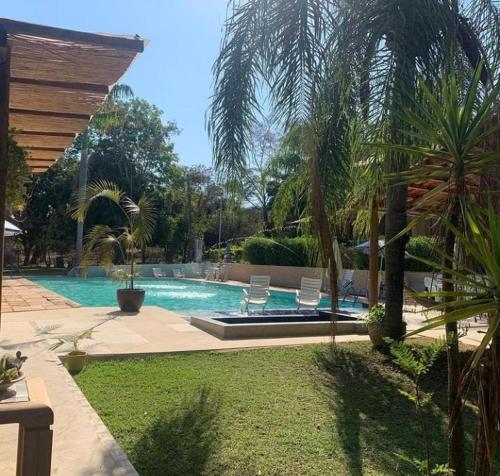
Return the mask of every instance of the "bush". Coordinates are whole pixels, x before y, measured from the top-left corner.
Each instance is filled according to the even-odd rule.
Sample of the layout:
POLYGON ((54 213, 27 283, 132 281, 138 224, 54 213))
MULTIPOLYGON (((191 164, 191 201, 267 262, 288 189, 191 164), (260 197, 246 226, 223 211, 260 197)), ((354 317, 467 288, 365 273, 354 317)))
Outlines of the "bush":
POLYGON ((292 238, 277 238, 275 239, 255 237, 247 239, 243 245, 243 259, 251 264, 264 265, 291 266, 316 266, 317 262, 318 252, 317 242, 313 237, 307 236, 292 238))
MULTIPOLYGON (((436 262, 440 262, 438 254, 435 250, 436 246, 436 239, 426 236, 417 236, 415 237, 411 237, 406 247, 406 251, 410 254, 422 258, 436 262)), ((405 270, 408 271, 421 271, 419 272, 433 271, 433 267, 414 259, 405 259, 405 270)))
MULTIPOLYGON (((223 260, 224 255, 226 251, 225 247, 223 248, 212 248, 207 251, 207 260, 214 262, 219 262, 223 260)), ((232 246, 231 251, 233 254, 233 261, 238 263, 243 261, 242 260, 243 248, 240 246, 232 246)))
MULTIPOLYGON (((406 247, 406 251, 411 255, 430 260, 439 262, 439 256, 435 251, 436 243, 435 239, 427 236, 416 236, 410 238, 406 247)), ((351 247, 353 268, 361 270, 365 270, 369 269, 369 255, 361 251, 351 247)), ((406 258, 404 264, 405 271, 411 271, 422 272, 433 271, 432 267, 414 259, 406 258)), ((385 269, 385 259, 383 265, 383 269, 385 269)), ((380 257, 377 262, 380 264, 380 257)))

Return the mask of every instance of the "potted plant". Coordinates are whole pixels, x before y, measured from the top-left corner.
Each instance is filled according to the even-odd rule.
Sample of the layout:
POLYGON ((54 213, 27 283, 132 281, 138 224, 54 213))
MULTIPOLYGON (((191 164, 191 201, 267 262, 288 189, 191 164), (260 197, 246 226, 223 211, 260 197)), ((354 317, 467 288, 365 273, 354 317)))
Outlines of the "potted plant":
POLYGON ((64 358, 65 364, 69 372, 74 373, 80 372, 86 364, 88 353, 79 349, 79 344, 82 339, 90 339, 92 335, 93 329, 88 329, 77 335, 60 339, 50 347, 50 350, 55 350, 64 344, 68 343, 73 346, 73 350, 68 353, 64 358))
POLYGON ((0 360, 0 394, 7 389, 16 382, 24 378, 23 372, 21 370, 22 364, 26 361, 27 357, 20 356, 22 352, 18 351, 15 358, 7 354, 4 355, 0 360))
POLYGON ((363 316, 363 318, 367 326, 370 339, 374 347, 381 347, 384 343, 383 328, 383 324, 385 317, 385 310, 384 306, 378 304, 373 306, 372 306, 368 313, 363 316))
POLYGON ((113 272, 112 277, 125 283, 125 288, 117 289, 117 301, 122 312, 138 312, 144 302, 145 290, 135 287, 134 279, 137 275, 136 271, 135 258, 138 251, 148 244, 151 239, 155 223, 155 212, 151 202, 147 196, 143 195, 136 203, 119 189, 117 185, 106 181, 99 181, 87 186, 83 193, 79 194, 73 215, 77 220, 83 222, 90 207, 96 200, 106 199, 112 202, 122 214, 125 223, 116 227, 105 225, 94 225, 87 236, 81 266, 86 268, 91 254, 96 252, 105 266, 110 266, 118 255, 128 266, 128 270, 120 270, 113 272))

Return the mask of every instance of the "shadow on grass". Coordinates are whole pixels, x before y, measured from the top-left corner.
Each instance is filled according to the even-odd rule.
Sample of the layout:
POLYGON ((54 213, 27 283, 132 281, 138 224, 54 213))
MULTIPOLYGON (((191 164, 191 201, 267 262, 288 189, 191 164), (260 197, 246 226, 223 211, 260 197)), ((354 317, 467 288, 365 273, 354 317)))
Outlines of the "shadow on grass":
POLYGON ((190 397, 186 398, 173 413, 164 413, 147 428, 130 455, 132 463, 139 473, 144 476, 172 476, 199 475, 203 474, 208 460, 217 442, 217 428, 216 419, 219 408, 219 400, 209 387, 203 387, 190 397))
MULTIPOLYGON (((316 364, 325 374, 322 390, 334 416, 333 439, 340 443, 342 457, 346 458, 346 464, 351 476, 360 476, 364 474, 363 462, 370 460, 370 467, 377 466, 381 474, 417 474, 412 467, 397 458, 396 453, 420 459, 424 457, 420 431, 415 415, 413 404, 400 394, 400 390, 409 390, 409 381, 392 366, 386 357, 378 353, 360 353, 338 348, 315 353, 316 364)), ((434 463, 444 463, 446 459, 446 445, 445 424, 446 406, 439 399, 429 412, 428 422, 433 442, 434 463)), ((439 383, 446 387, 446 378, 439 383)))

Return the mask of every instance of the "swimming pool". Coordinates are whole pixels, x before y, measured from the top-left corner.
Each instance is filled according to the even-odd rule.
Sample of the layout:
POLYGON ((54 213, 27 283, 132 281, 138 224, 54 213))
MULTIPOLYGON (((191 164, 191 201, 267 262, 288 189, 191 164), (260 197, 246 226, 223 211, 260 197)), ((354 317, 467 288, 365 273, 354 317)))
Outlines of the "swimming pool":
MULTIPOLYGON (((202 282, 180 279, 167 279, 163 280, 140 278, 135 285, 146 290, 145 305, 155 305, 165 309, 183 312, 211 310, 239 310, 242 296, 242 287, 210 282, 202 282)), ((84 306, 94 307, 99 306, 116 306, 116 289, 122 285, 104 277, 89 278, 53 277, 34 277, 30 279, 40 285, 74 301, 84 306)), ((267 309, 295 309, 295 293, 272 291, 267 309)), ((358 312, 362 310, 361 304, 346 303, 341 303, 340 307, 349 311, 358 312)), ((330 307, 329 299, 322 299, 321 307, 330 307)))

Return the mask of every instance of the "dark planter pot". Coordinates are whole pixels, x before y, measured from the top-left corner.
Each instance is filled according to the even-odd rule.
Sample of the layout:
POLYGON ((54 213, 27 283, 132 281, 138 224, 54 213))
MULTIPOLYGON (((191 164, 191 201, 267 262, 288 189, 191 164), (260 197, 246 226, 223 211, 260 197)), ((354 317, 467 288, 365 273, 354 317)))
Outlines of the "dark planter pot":
POLYGON ((121 311, 126 312, 138 312, 142 306, 144 301, 145 295, 145 289, 117 289, 117 300, 121 311))

